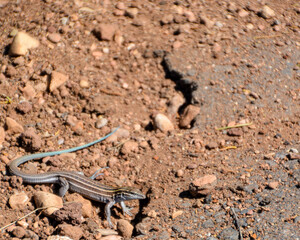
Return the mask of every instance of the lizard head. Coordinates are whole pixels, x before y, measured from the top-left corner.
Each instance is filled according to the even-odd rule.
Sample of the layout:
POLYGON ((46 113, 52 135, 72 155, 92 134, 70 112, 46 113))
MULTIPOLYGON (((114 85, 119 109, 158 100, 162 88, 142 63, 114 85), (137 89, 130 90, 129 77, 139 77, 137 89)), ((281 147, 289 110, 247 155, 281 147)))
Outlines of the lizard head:
POLYGON ((118 188, 115 193, 114 199, 116 202, 132 200, 144 199, 147 197, 139 190, 134 188, 128 187, 120 187, 122 188, 118 188))

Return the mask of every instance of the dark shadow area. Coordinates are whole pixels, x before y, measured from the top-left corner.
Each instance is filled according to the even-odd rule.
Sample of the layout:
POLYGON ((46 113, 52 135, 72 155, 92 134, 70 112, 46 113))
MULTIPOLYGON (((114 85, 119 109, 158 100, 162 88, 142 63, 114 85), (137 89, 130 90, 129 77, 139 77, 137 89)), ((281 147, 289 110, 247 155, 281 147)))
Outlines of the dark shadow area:
POLYGON ((198 88, 197 83, 184 74, 178 71, 177 71, 170 69, 169 64, 166 62, 168 61, 166 58, 167 55, 165 55, 161 63, 165 73, 165 78, 170 79, 176 83, 176 91, 181 91, 185 99, 185 103, 181 106, 180 111, 190 104, 192 100, 192 92, 194 91, 198 88))

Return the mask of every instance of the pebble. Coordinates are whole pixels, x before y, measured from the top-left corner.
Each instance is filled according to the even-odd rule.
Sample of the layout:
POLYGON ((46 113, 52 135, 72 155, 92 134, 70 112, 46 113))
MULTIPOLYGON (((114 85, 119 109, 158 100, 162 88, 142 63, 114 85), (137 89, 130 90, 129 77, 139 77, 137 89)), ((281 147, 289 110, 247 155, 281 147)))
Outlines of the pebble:
POLYGON ((50 236, 46 239, 49 240, 72 240, 70 237, 57 235, 53 235, 51 236, 50 236))
POLYGON ((192 105, 188 105, 185 109, 182 116, 180 120, 180 127, 185 128, 190 127, 190 125, 193 119, 199 114, 200 110, 200 108, 196 106, 192 105))
POLYGON ((110 24, 99 24, 99 25, 95 31, 96 36, 101 40, 104 41, 109 41, 113 40, 113 38, 117 29, 116 25, 110 24))
POLYGON ((267 19, 271 18, 275 16, 275 14, 274 10, 269 7, 270 6, 265 5, 258 13, 258 15, 266 19, 267 19))
POLYGON ((207 219, 204 223, 203 221, 202 227, 205 228, 213 228, 215 224, 214 223, 210 218, 208 221, 207 219))
POLYGON ((172 123, 169 119, 168 117, 163 114, 160 113, 156 115, 154 119, 154 124, 156 127, 157 128, 163 132, 166 132, 171 131, 175 128, 174 127, 172 123))
POLYGON ((164 15, 161 20, 162 21, 160 21, 162 25, 164 25, 169 24, 173 22, 174 18, 172 14, 166 14, 168 15, 164 15))
POLYGON ((18 32, 14 38, 12 43, 10 47, 9 54, 13 56, 22 56, 26 54, 29 49, 33 49, 38 47, 39 45, 39 41, 28 34, 24 32, 18 32))
POLYGON ((139 10, 136 8, 128 8, 127 10, 126 8, 125 15, 131 18, 135 18, 138 14, 139 10))
POLYGON ((205 25, 206 27, 211 28, 214 26, 215 22, 211 20, 204 15, 201 15, 200 18, 200 23, 205 25))
POLYGON ((5 74, 9 77, 15 77, 18 73, 14 66, 9 65, 6 69, 5 74))
POLYGON ((116 165, 119 161, 118 158, 114 157, 111 157, 108 161, 107 165, 111 168, 116 165))
POLYGON ((37 151, 41 148, 42 142, 42 140, 40 136, 36 134, 35 129, 31 127, 32 128, 28 128, 24 133, 22 133, 20 137, 21 145, 23 147, 26 149, 30 149, 32 151, 37 151))
POLYGON ((77 202, 82 204, 82 216, 87 218, 91 218, 92 216, 92 205, 90 200, 83 198, 80 194, 74 193, 69 195, 64 199, 69 202, 77 202))
POLYGON ((69 224, 62 224, 58 226, 57 229, 60 234, 63 235, 67 236, 74 240, 78 240, 83 236, 83 232, 81 228, 76 226, 73 226, 69 224))
POLYGON ((141 125, 136 123, 136 124, 133 125, 133 127, 134 131, 139 132, 141 129, 141 125))
POLYGON ((18 226, 13 229, 12 233, 15 237, 20 238, 20 239, 24 237, 26 233, 26 230, 23 228, 18 226))
POLYGON ((118 220, 117 224, 117 228, 120 233, 120 235, 124 237, 126 239, 130 239, 132 235, 134 227, 126 220, 122 219, 121 219, 119 220, 118 220))
POLYGON ((210 194, 216 185, 217 183, 217 177, 214 175, 206 175, 204 176, 194 180, 191 184, 190 182, 189 190, 191 194, 195 197, 201 196, 202 195, 206 195, 210 194))
POLYGON ((214 148, 218 148, 218 143, 216 142, 209 142, 209 143, 205 145, 205 148, 209 150, 216 149, 214 148))
MULTIPOLYGON (((131 135, 130 134, 128 130, 123 128, 119 128, 115 133, 106 139, 106 141, 111 142, 117 141, 118 139, 127 138, 131 135)), ((110 130, 112 131, 115 129, 110 130)))
POLYGON ((98 130, 99 129, 107 125, 108 121, 109 120, 105 118, 101 118, 97 120, 95 124, 95 126, 98 130))
POLYGON ((223 230, 222 231, 218 236, 218 239, 223 240, 238 240, 239 238, 239 232, 236 230, 230 227, 228 228, 227 228, 223 230))
POLYGON ((183 15, 186 16, 189 22, 196 22, 197 18, 195 16, 193 12, 186 10, 184 10, 183 15))
POLYGON ((18 66, 23 66, 25 62, 25 58, 21 56, 16 58, 13 60, 13 63, 18 66))
POLYGON ((118 232, 112 229, 99 229, 97 224, 96 228, 97 226, 97 232, 101 234, 102 236, 117 235, 118 235, 118 232))
POLYGON ((83 78, 81 79, 79 84, 81 88, 89 88, 90 85, 88 79, 87 78, 83 78))
POLYGON ((174 219, 183 214, 183 211, 181 210, 177 211, 176 211, 172 213, 172 219, 174 219))
POLYGON ((241 17, 247 17, 249 14, 249 12, 243 9, 241 9, 238 11, 238 15, 241 17))
POLYGON ((76 202, 68 202, 70 203, 66 204, 60 209, 52 213, 51 217, 53 217, 56 223, 69 223, 73 225, 77 225, 82 223, 84 220, 82 216, 82 203, 76 202))
POLYGON ((52 33, 47 36, 48 40, 52 42, 52 43, 56 43, 60 42, 61 38, 61 35, 57 33, 52 33))
POLYGON ((278 187, 279 183, 279 182, 274 181, 269 183, 268 182, 268 187, 271 189, 276 189, 278 187))
POLYGON ((16 110, 21 113, 24 114, 29 113, 32 109, 32 104, 29 102, 27 101, 23 101, 17 105, 16 110))
POLYGON ((175 116, 177 113, 181 105, 183 105, 185 100, 184 99, 180 94, 176 94, 176 95, 172 97, 171 102, 170 100, 168 108, 167 112, 168 110, 168 115, 173 116, 175 116))
POLYGON ((11 134, 15 134, 24 132, 24 130, 23 126, 18 123, 13 119, 9 117, 8 118, 7 116, 6 121, 7 132, 11 134))
POLYGON ((62 73, 56 71, 52 71, 51 75, 51 79, 49 88, 50 92, 52 92, 64 84, 68 79, 69 78, 68 75, 66 75, 62 73))
POLYGON ((228 136, 242 136, 243 134, 243 130, 240 128, 232 128, 228 130, 227 133, 228 136))
POLYGON ((122 2, 117 2, 116 7, 117 9, 121 10, 125 10, 126 9, 126 5, 122 2))
POLYGON ((124 239, 120 236, 115 235, 111 235, 109 236, 102 237, 98 240, 119 240, 124 239))
POLYGON ((147 214, 148 217, 152 218, 156 218, 158 215, 158 213, 153 209, 151 210, 147 213, 147 214))
POLYGON ((34 193, 34 196, 33 196, 37 207, 50 207, 42 211, 47 216, 49 216, 54 212, 63 207, 63 202, 62 198, 54 194, 48 192, 38 191, 34 193), (54 206, 56 207, 53 207, 54 206))
POLYGON ((12 195, 9 199, 9 204, 12 209, 20 209, 18 210, 25 209, 29 201, 29 197, 27 196, 25 192, 19 192, 21 193, 16 193, 12 195))
POLYGON ((5 131, 3 127, 0 127, 0 146, 5 140, 5 131))
POLYGON ((33 99, 36 95, 36 92, 34 88, 33 88, 31 84, 27 83, 25 87, 20 90, 22 91, 25 98, 25 99, 29 100, 33 99))
POLYGON ((180 177, 184 176, 184 171, 181 169, 179 169, 176 173, 177 178, 178 177, 180 177))
POLYGON ((124 143, 121 150, 121 153, 125 155, 132 153, 134 153, 138 151, 138 143, 134 141, 128 141, 124 143))

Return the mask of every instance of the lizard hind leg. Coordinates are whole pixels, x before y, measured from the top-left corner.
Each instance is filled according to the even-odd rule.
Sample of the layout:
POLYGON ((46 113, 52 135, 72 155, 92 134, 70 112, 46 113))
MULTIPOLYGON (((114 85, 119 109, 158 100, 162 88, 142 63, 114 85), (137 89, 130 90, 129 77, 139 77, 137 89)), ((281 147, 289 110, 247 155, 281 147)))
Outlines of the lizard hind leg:
POLYGON ((59 182, 58 183, 60 187, 58 191, 58 195, 63 198, 66 193, 67 192, 69 188, 69 184, 68 182, 65 178, 61 177, 59 177, 58 180, 59 182))

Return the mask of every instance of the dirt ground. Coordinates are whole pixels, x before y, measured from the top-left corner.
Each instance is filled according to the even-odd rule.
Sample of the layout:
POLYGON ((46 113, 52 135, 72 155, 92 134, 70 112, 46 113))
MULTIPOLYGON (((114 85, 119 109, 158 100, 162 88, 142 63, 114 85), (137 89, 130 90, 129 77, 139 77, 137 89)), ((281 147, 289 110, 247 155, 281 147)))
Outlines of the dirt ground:
MULTIPOLYGON (((109 166, 97 180, 104 184, 116 186, 130 186, 142 190, 147 199, 129 201, 133 216, 123 215, 120 206, 116 204, 112 209, 112 220, 116 229, 109 230, 102 203, 91 202, 91 214, 77 221, 48 217, 38 210, 0 233, 0 239, 68 239, 57 236, 68 236, 72 239, 126 239, 300 239, 300 69, 300 4, 295 0, 225 1, 164 1, 144 0, 132 1, 96 0, 72 1, 46 0, 10 1, 0 0, 0 43, 1 49, 0 72, 0 228, 37 209, 33 196, 36 191, 56 192, 52 185, 27 185, 19 178, 9 176, 7 166, 10 161, 23 155, 71 148, 93 141, 109 133, 114 128, 120 125, 120 130, 108 140, 72 154, 42 159, 24 164, 23 171, 37 173, 55 170, 79 171, 90 177, 97 169, 109 166), (31 36, 30 44, 38 40, 39 46, 27 48, 24 54, 13 54, 11 48, 14 37, 19 32, 25 32, 31 36), (18 206, 13 206, 13 197, 20 193, 29 198, 23 203, 17 197, 18 206), (206 175, 209 184, 203 180, 206 175)), ((66 199, 73 195, 69 192, 66 199)))

